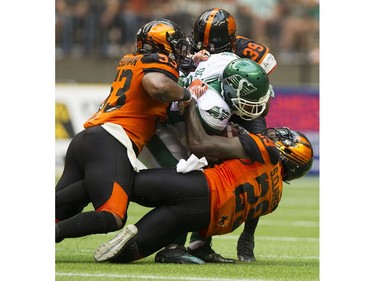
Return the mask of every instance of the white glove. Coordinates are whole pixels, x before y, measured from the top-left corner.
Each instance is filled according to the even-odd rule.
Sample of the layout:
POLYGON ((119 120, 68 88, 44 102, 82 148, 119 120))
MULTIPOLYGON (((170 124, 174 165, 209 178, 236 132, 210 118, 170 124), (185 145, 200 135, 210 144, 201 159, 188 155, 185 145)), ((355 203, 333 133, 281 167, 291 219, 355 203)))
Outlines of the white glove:
MULTIPOLYGON (((191 98, 193 98, 196 100, 200 97, 207 91, 208 87, 208 85, 204 82, 198 78, 192 81, 192 82, 187 89, 191 94, 191 98)), ((183 114, 185 109, 189 104, 191 100, 191 99, 187 101, 179 101, 177 106, 180 114, 181 115, 183 114)))
POLYGON ((204 166, 208 165, 208 163, 205 157, 203 157, 199 159, 193 154, 192 153, 188 159, 189 160, 181 159, 176 166, 176 169, 178 173, 186 173, 195 170, 201 170, 204 166))
POLYGON ((268 75, 276 68, 277 64, 277 62, 274 56, 270 53, 268 53, 259 65, 263 68, 268 75))

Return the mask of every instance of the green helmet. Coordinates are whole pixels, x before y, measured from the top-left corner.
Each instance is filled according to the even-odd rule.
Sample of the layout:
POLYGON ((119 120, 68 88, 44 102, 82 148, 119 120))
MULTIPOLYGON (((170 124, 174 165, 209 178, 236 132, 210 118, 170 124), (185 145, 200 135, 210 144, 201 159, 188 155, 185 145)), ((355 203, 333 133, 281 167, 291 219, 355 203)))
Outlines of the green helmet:
POLYGON ((266 72, 258 64, 247 58, 240 58, 232 61, 226 66, 222 74, 221 80, 222 84, 222 95, 235 114, 246 120, 251 120, 260 116, 266 108, 266 105, 270 97, 272 91, 272 87, 269 83, 269 79, 266 72))

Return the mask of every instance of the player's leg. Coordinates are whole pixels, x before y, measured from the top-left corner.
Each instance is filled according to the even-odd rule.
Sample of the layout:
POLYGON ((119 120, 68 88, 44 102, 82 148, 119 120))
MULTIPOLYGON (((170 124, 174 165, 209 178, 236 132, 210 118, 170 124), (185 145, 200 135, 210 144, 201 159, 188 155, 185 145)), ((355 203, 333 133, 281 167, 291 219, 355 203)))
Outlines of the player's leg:
MULTIPOLYGON (((176 172, 174 168, 169 169, 161 169, 143 170, 136 175, 133 193, 134 201, 144 206, 155 207, 135 224, 138 231, 133 240, 128 243, 121 243, 115 236, 113 243, 107 242, 108 248, 100 246, 94 256, 96 260, 102 261, 123 262, 128 262, 148 256, 154 253, 163 247, 171 243, 178 237, 189 231, 208 227, 210 221, 209 194, 207 182, 203 173, 199 171, 186 174, 180 174, 176 172), (112 251, 115 254, 111 257, 109 253, 112 251), (107 257, 101 258, 102 253, 107 257), (119 247, 115 247, 116 243, 119 247)), ((182 261, 179 263, 191 263, 182 261)), ((124 237, 129 237, 129 235, 124 235, 124 237)), ((125 233, 124 229, 120 232, 125 233)))
POLYGON ((208 263, 234 263, 235 261, 234 259, 226 258, 215 252, 212 247, 212 237, 204 238, 203 239, 199 233, 200 232, 193 232, 191 236, 190 241, 188 248, 188 253, 199 258, 205 262, 208 263))
POLYGON ((90 203, 90 199, 85 189, 83 183, 83 179, 78 181, 55 193, 55 223, 71 217, 79 213, 90 203))
POLYGON ((238 260, 241 261, 248 262, 252 262, 256 260, 254 253, 255 244, 254 239, 254 235, 259 219, 259 218, 249 220, 245 221, 245 224, 244 229, 239 238, 237 244, 237 252, 238 260))
POLYGON ((78 181, 82 181, 84 176, 82 165, 79 155, 76 148, 80 145, 84 133, 82 132, 76 135, 72 140, 68 147, 65 159, 64 169, 62 174, 56 185, 55 190, 56 199, 55 202, 55 221, 57 222, 66 219, 75 215, 81 212, 88 203, 84 201, 79 201, 72 202, 71 200, 77 196, 82 197, 78 193, 82 191, 85 192, 84 190, 76 187, 78 186, 73 184, 78 181), (61 196, 57 195, 60 194, 61 196))
MULTIPOLYGON (((237 244, 237 255, 239 260, 246 262, 251 262, 256 260, 254 253, 255 244, 254 237, 255 232, 259 219, 260 218, 255 218, 257 219, 246 220, 244 224, 244 229, 239 238, 237 244)), ((250 132, 255 133, 262 133, 266 130, 267 126, 265 117, 261 116, 251 121, 247 121, 243 120, 237 116, 233 121, 238 123, 250 132)))
POLYGON ((65 238, 70 238, 79 237, 91 234, 102 233, 106 233, 120 229, 124 224, 126 220, 126 212, 129 202, 130 191, 132 187, 134 172, 127 155, 127 151, 125 147, 108 133, 101 126, 85 129, 83 136, 84 142, 80 147, 80 154, 84 160, 85 173, 84 186, 95 209, 94 211, 80 213, 68 219, 61 221, 56 224, 56 242, 60 242, 65 238))
MULTIPOLYGON (((166 168, 171 167, 175 167, 180 159, 188 159, 188 153, 183 143, 184 137, 184 126, 183 122, 178 122, 174 125, 168 124, 159 124, 157 127, 156 133, 139 155, 138 159, 148 168, 154 168, 161 167, 166 168)), ((186 253, 185 243, 187 239, 187 232, 178 238, 155 255, 155 261, 161 263, 201 263, 203 262, 199 259, 186 253)))
POLYGON ((158 124, 155 135, 151 139, 143 149, 139 155, 138 158, 148 169, 153 168, 157 168, 161 167, 163 168, 176 167, 176 166, 180 159, 188 159, 188 153, 182 141, 182 136, 178 135, 181 133, 179 129, 180 126, 176 127, 163 124, 158 124))

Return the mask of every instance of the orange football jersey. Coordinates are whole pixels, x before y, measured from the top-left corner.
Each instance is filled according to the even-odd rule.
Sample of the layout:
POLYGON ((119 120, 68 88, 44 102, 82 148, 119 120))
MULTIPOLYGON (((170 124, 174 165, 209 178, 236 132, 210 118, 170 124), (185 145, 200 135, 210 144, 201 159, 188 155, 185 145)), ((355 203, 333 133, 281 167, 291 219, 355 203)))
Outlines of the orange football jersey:
POLYGON ((236 36, 235 47, 235 54, 239 56, 244 58, 248 58, 258 63, 260 63, 269 52, 269 48, 252 40, 242 36, 236 36))
POLYGON ((248 58, 254 61, 262 67, 266 72, 268 74, 272 73, 277 67, 277 62, 273 55, 269 52, 269 48, 250 39, 240 36, 236 36, 235 47, 235 54, 243 58, 248 58))
POLYGON ((211 218, 209 227, 200 233, 206 237, 214 235, 219 235, 232 232, 248 218, 255 218, 274 211, 277 207, 282 195, 282 169, 277 148, 271 140, 261 135, 248 134, 240 137, 242 144, 251 157, 251 159, 238 159, 228 160, 216 165, 212 168, 204 169, 204 173, 207 179, 210 190, 210 197, 211 218))
POLYGON ((166 55, 154 53, 150 54, 129 54, 124 56, 117 66, 117 74, 112 84, 109 96, 101 104, 98 111, 87 120, 84 125, 85 128, 103 124, 109 122, 121 125, 140 152, 145 144, 146 144, 155 132, 156 123, 161 120, 165 120, 167 116, 167 109, 171 103, 165 102, 161 102, 151 98, 142 85, 142 79, 145 74, 151 72, 162 72, 177 83, 178 77, 177 63, 169 59, 166 55))

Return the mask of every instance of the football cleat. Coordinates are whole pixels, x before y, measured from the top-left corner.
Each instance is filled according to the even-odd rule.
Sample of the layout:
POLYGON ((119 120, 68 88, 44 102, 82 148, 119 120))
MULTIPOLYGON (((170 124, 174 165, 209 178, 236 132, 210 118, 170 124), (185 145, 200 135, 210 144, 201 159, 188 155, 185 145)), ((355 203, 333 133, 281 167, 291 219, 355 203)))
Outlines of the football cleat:
POLYGON ((252 262, 256 260, 255 256, 254 255, 254 249, 255 245, 254 240, 254 236, 250 234, 243 232, 242 232, 237 243, 237 252, 238 260, 242 262, 252 262))
POLYGON ((121 254, 124 249, 131 243, 133 239, 136 235, 138 231, 137 227, 134 225, 128 225, 122 229, 114 238, 109 241, 104 243, 95 250, 94 256, 94 260, 98 262, 112 261, 121 254))
POLYGON ((197 257, 194 256, 187 253, 186 248, 182 245, 180 245, 175 248, 171 249, 169 249, 165 248, 157 253, 155 256, 155 262, 160 263, 166 263, 185 264, 204 264, 205 262, 197 257))
POLYGON ((202 246, 192 250, 188 248, 188 253, 199 258, 205 262, 208 263, 234 263, 235 261, 234 259, 226 258, 223 257, 219 254, 215 253, 215 252, 211 247, 209 244, 206 244, 202 246))

